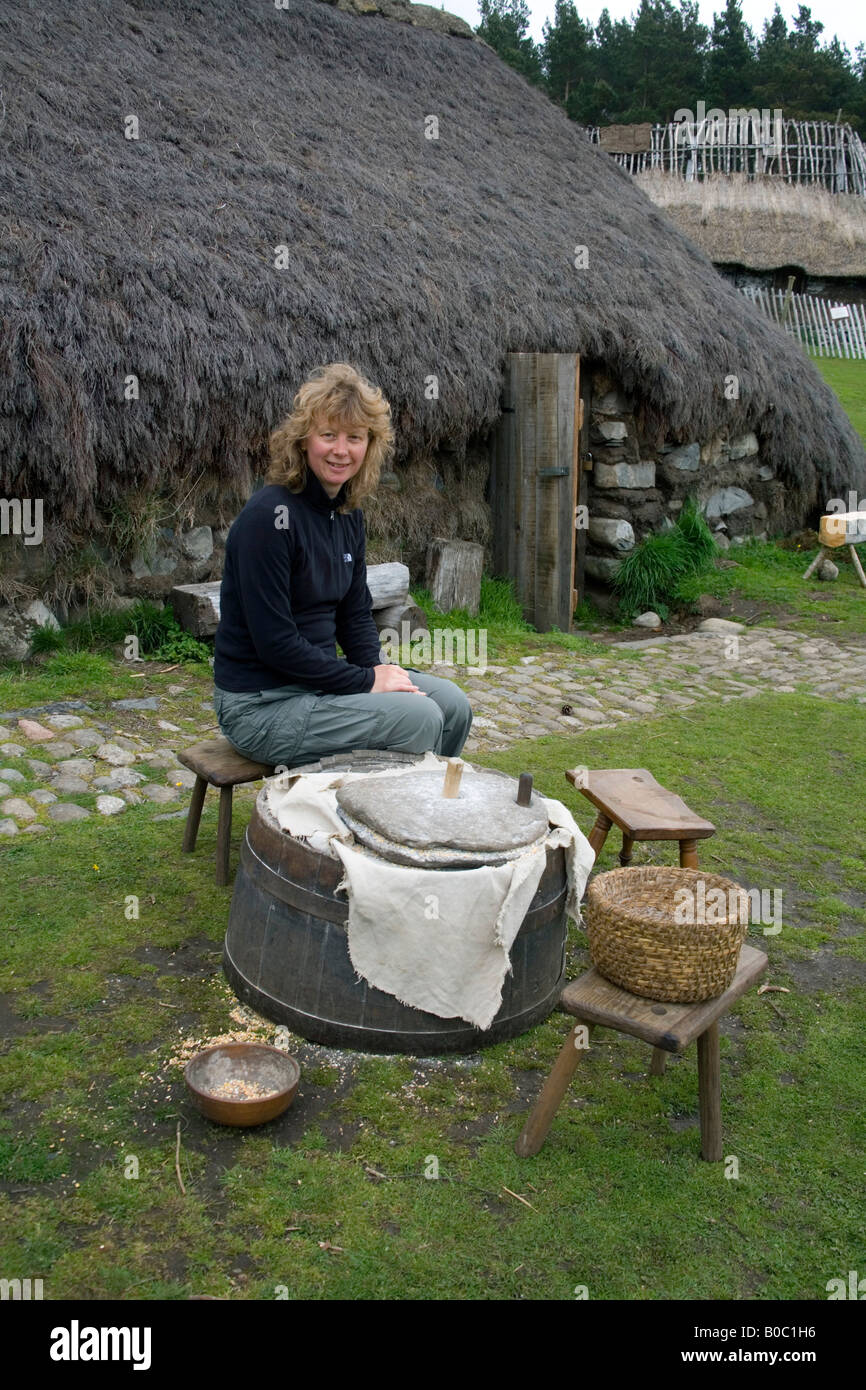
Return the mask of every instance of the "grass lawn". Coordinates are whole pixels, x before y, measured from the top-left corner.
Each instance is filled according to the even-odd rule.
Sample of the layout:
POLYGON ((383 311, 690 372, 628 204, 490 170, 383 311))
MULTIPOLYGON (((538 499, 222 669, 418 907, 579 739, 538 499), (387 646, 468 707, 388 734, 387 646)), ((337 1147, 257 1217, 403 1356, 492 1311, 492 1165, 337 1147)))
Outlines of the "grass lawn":
MULTIPOLYGON (((700 858, 707 868, 783 894, 783 931, 751 938, 770 954, 769 980, 791 992, 747 995, 722 1029, 724 1152, 739 1165, 700 1162, 695 1049, 670 1062, 664 1079, 648 1078, 649 1048, 604 1030, 582 1064, 539 1157, 519 1161, 512 1144, 569 1025, 559 1014, 520 1038, 471 1057, 421 1061, 337 1053, 293 1042, 304 1069, 299 1097, 284 1117, 249 1134, 210 1125, 188 1103, 175 1055, 180 1041, 228 1032, 234 1005, 218 965, 229 895, 213 885, 214 808, 205 812, 199 852, 181 857, 179 821, 152 822, 152 808, 133 807, 116 820, 55 828, 39 839, 21 836, 2 846, 4 955, 0 985, 5 1040, 0 1057, 0 1265, 6 1277, 44 1277, 46 1297, 174 1299, 193 1293, 271 1300, 283 1285, 293 1298, 570 1299, 581 1284, 593 1299, 825 1299, 827 1281, 862 1265, 866 966, 863 781, 866 757, 853 706, 796 695, 772 695, 689 710, 574 739, 536 739, 485 760, 514 774, 530 767, 541 790, 564 799, 587 831, 593 810, 566 785, 562 770, 575 764, 647 766, 720 826, 700 858), (184 1196, 173 1171, 179 1121, 184 1196), (139 898, 139 917, 127 918, 129 895, 139 898)), ((0 709, 31 704, 46 675, 4 676, 0 709)), ((587 963, 583 934, 572 932, 569 975, 587 963)), ((251 803, 236 800, 233 863, 251 803)), ((614 867, 617 846, 611 836, 601 867, 614 867)))

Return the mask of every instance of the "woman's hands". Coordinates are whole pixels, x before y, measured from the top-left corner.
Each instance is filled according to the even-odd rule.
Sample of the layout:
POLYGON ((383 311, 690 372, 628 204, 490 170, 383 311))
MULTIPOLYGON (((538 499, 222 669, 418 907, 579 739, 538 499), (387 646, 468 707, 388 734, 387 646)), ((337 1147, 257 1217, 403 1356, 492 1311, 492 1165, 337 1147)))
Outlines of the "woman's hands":
POLYGON ((409 674, 401 666, 394 664, 382 664, 374 667, 375 675, 374 684, 370 693, 388 693, 403 692, 427 694, 413 683, 409 674))

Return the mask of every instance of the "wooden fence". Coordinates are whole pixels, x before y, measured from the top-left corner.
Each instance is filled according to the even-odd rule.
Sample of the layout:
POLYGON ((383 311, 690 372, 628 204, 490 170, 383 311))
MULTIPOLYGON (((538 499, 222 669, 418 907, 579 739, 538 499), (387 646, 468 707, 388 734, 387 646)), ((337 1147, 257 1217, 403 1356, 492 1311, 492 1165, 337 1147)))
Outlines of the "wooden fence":
MULTIPOLYGON (((633 175, 653 168, 692 181, 719 174, 743 174, 751 178, 779 178, 789 183, 817 184, 833 192, 866 196, 866 151, 859 135, 847 124, 776 119, 769 113, 735 111, 722 118, 692 122, 684 121, 651 127, 651 149, 635 152, 608 150, 612 158, 633 175)), ((603 143, 599 127, 586 130, 592 143, 603 143)))
POLYGON ((840 305, 815 296, 745 286, 740 289, 763 312, 793 336, 797 337, 811 351, 820 356, 866 359, 866 308, 855 303, 840 305))

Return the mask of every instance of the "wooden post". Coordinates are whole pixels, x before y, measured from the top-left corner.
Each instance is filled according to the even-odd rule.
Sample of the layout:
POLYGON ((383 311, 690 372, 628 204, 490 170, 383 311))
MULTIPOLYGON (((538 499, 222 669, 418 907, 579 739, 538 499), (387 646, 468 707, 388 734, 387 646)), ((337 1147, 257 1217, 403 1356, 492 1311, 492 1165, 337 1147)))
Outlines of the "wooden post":
POLYGON ((428 545, 426 561, 427 586, 437 607, 444 613, 456 608, 464 609, 474 616, 479 610, 484 548, 479 543, 436 537, 428 545))
POLYGON ((612 825, 612 820, 601 812, 599 812, 588 838, 589 843, 597 859, 603 847, 608 833, 612 825))
POLYGON ((513 579, 526 619, 544 632, 555 626, 569 632, 573 615, 576 485, 576 438, 579 403, 578 358, 573 354, 508 354, 503 411, 492 455, 491 490, 494 517, 493 540, 493 566, 495 572, 513 579))
POLYGON ((866 575, 854 545, 849 545, 849 550, 854 568, 862 587, 866 588, 866 575))
POLYGON ((721 1107, 719 1029, 716 1021, 697 1038, 700 1122, 702 1143, 701 1154, 706 1161, 717 1162, 723 1159, 721 1107))
POLYGON ((653 1049, 650 1068, 650 1075, 654 1077, 664 1076, 666 1068, 666 1063, 667 1055, 664 1049, 655 1046, 653 1049))
POLYGON ((191 799, 185 826, 182 848, 182 852, 192 852, 195 848, 198 830, 205 796, 208 784, 206 779, 202 776, 197 776, 191 799))
POLYGON ((464 765, 461 758, 448 758, 442 793, 443 798, 455 799, 459 794, 459 789, 464 765))
POLYGON ((682 839, 679 843, 680 867, 683 868, 694 869, 698 869, 697 840, 693 839, 682 839))
POLYGON ((533 1109, 515 1145, 515 1153, 521 1157, 534 1156, 541 1149, 554 1117, 583 1053, 589 1049, 578 1046, 585 1028, 589 1040, 592 1032, 592 1026, 578 1023, 571 1028, 533 1109))
POLYGON ((229 867, 232 813, 232 786, 220 787, 220 798, 218 818, 216 872, 215 880, 218 886, 226 886, 229 881, 229 867))

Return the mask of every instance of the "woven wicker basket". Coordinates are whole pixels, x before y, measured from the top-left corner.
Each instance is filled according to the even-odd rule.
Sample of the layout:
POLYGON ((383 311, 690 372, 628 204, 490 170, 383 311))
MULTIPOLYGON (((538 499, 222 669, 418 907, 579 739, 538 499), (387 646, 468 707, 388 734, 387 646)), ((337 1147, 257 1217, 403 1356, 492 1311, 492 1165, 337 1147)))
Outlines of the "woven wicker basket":
POLYGON ((696 870, 667 867, 627 867, 597 875, 589 887, 585 917, 590 953, 594 965, 604 977, 637 995, 668 1002, 698 1002, 720 996, 731 985, 749 922, 750 897, 740 886, 720 876, 696 870))

